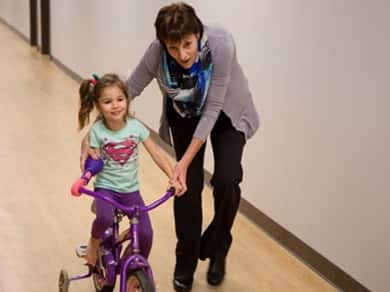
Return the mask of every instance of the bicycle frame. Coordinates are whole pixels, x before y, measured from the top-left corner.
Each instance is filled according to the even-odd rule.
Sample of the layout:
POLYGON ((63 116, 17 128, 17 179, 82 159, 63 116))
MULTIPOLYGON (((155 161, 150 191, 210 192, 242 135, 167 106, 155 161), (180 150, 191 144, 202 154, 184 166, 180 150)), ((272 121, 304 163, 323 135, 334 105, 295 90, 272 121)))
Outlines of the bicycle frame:
POLYGON ((119 239, 119 217, 117 213, 113 225, 104 232, 103 239, 100 246, 103 250, 105 254, 99 255, 104 267, 104 275, 98 266, 94 267, 88 265, 89 269, 87 274, 69 278, 67 271, 63 269, 60 271, 59 282, 59 288, 61 292, 68 292, 69 284, 73 281, 84 279, 96 274, 104 279, 104 286, 114 286, 117 274, 120 274, 120 292, 125 292, 126 289, 128 272, 143 269, 146 275, 149 279, 148 283, 154 288, 154 283, 152 270, 147 260, 140 253, 140 248, 138 232, 139 213, 144 212, 148 212, 159 206, 169 199, 175 192, 174 188, 170 188, 163 196, 146 206, 137 206, 139 205, 127 206, 123 205, 113 199, 102 194, 85 188, 91 178, 103 169, 104 165, 103 161, 100 159, 95 160, 88 156, 85 164, 85 168, 81 177, 74 182, 71 188, 72 195, 77 196, 84 194, 103 200, 112 205, 118 210, 129 215, 130 223, 130 227, 129 236, 119 239), (130 240, 129 244, 121 256, 123 242, 130 240))
MULTIPOLYGON (((149 212, 165 202, 172 196, 174 195, 174 189, 172 188, 167 191, 164 195, 149 205, 143 206, 134 205, 129 207, 121 204, 116 201, 97 192, 92 191, 83 187, 79 187, 79 192, 97 198, 101 199, 111 204, 120 211, 130 214, 130 238, 117 242, 119 226, 117 221, 114 223, 112 232, 113 240, 113 246, 115 253, 112 259, 105 260, 120 269, 120 292, 125 292, 126 288, 126 278, 128 270, 145 269, 153 284, 154 283, 152 270, 147 260, 140 253, 140 249, 138 233, 138 220, 140 212, 149 212), (128 256, 123 259, 120 258, 120 247, 126 240, 130 240, 130 256, 128 256)), ((112 283, 114 282, 116 275, 116 269, 108 269, 107 279, 112 283)), ((89 273, 81 278, 89 277, 93 272, 90 271, 89 273)), ((69 280, 77 280, 75 278, 69 280)), ((105 241, 103 239, 102 245, 105 241)))

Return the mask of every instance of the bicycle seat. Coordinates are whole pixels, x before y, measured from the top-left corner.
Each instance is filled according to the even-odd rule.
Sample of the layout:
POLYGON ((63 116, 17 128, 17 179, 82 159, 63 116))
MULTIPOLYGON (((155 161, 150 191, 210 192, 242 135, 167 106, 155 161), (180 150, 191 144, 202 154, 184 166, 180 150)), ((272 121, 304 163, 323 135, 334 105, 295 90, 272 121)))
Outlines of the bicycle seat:
MULTIPOLYGON (((96 206, 95 201, 92 201, 90 208, 91 212, 94 214, 96 214, 96 206)), ((124 212, 118 209, 115 209, 115 212, 116 216, 122 218, 125 214, 124 212)))

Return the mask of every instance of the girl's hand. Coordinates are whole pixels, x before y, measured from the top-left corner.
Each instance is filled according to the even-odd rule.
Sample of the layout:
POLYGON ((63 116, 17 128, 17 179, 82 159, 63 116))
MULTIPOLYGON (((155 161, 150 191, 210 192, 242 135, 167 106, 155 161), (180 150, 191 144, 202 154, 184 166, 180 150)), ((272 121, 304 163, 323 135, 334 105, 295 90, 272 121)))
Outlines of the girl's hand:
POLYGON ((175 190, 175 196, 179 196, 178 197, 183 195, 185 193, 183 192, 182 191, 183 187, 182 186, 179 182, 180 181, 174 180, 169 180, 169 188, 173 187, 175 190))
POLYGON ((83 141, 81 145, 80 162, 80 168, 82 173, 84 170, 85 164, 85 160, 87 160, 88 156, 90 156, 94 159, 96 159, 100 158, 100 154, 99 149, 95 148, 91 148, 90 149, 88 141, 86 144, 83 139, 83 141))
POLYGON ((98 159, 100 157, 100 153, 98 149, 90 148, 89 145, 89 134, 87 134, 83 139, 81 145, 80 164, 80 168, 82 172, 84 171, 85 163, 86 160, 88 156, 90 156, 94 159, 98 159))
POLYGON ((83 150, 81 152, 80 161, 80 165, 81 171, 84 171, 85 163, 85 162, 89 155, 90 156, 95 160, 100 158, 100 154, 99 149, 93 148, 89 148, 89 147, 85 150, 87 151, 83 150))

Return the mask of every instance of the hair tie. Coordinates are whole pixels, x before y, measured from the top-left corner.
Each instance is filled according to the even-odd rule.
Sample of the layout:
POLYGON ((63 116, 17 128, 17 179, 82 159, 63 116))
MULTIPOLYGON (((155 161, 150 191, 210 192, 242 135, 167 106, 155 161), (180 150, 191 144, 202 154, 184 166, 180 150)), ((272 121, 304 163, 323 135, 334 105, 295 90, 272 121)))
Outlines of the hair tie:
POLYGON ((94 84, 92 85, 96 85, 96 84, 99 79, 98 75, 94 73, 93 75, 92 73, 92 78, 89 80, 94 84))

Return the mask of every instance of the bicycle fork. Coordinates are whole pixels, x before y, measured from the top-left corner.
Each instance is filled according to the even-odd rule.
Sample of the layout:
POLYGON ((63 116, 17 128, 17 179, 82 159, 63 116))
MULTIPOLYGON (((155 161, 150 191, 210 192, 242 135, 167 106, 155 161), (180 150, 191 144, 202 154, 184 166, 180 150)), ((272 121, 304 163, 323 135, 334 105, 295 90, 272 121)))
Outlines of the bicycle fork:
POLYGON ((130 220, 130 232, 131 236, 130 249, 130 256, 126 258, 126 259, 121 270, 120 281, 120 292, 126 292, 126 282, 128 274, 128 271, 143 269, 147 274, 154 286, 154 280, 152 271, 148 262, 140 253, 140 247, 138 233, 138 226, 139 222, 138 218, 139 214, 139 208, 136 208, 134 212, 131 216, 129 220, 130 220))

